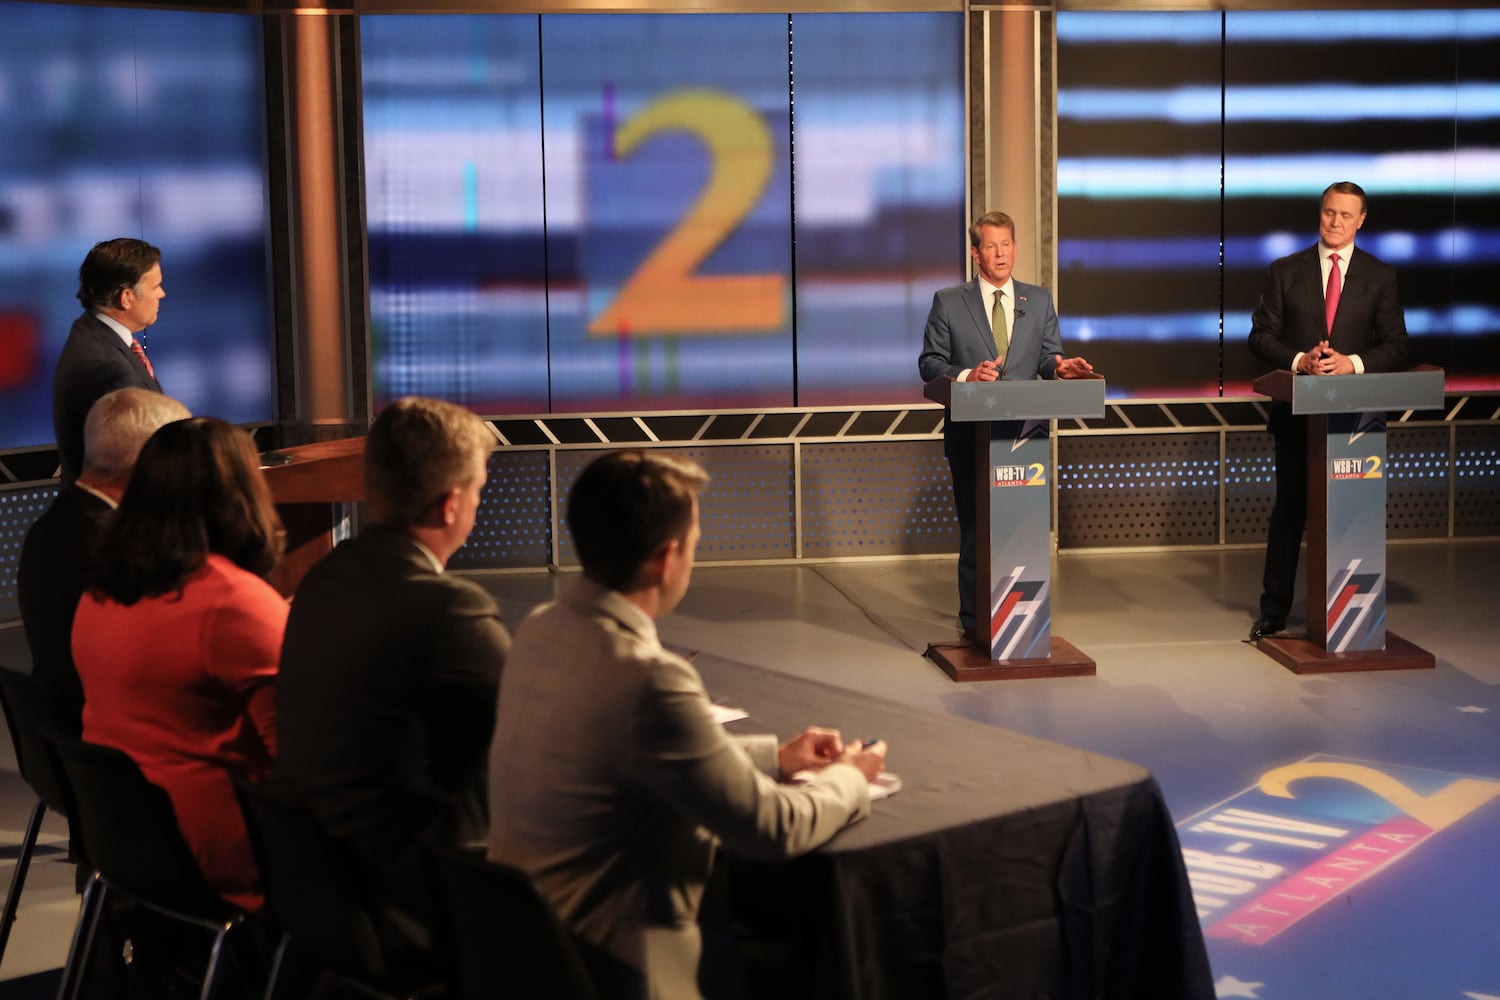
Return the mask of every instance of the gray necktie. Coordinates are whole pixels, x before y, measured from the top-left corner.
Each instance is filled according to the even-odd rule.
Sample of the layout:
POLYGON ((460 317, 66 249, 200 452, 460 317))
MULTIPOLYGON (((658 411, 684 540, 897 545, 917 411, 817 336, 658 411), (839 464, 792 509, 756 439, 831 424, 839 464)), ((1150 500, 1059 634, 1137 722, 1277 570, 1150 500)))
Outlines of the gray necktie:
POLYGON ((991 317, 992 321, 992 332, 996 344, 999 360, 1003 360, 1008 352, 1010 333, 1010 310, 1006 307, 1004 292, 998 289, 993 296, 991 317))

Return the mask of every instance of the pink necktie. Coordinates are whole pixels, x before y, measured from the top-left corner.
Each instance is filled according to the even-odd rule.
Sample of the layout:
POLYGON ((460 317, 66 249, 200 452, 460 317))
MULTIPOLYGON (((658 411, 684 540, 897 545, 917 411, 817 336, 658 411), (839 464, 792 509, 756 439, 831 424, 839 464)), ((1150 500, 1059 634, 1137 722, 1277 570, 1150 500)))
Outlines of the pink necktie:
POLYGON ((1332 330, 1341 294, 1341 280, 1339 268, 1339 256, 1336 252, 1330 255, 1331 264, 1325 296, 1325 309, 1327 330, 1330 335, 1332 330))
MULTIPOLYGON (((144 348, 139 341, 133 338, 130 346, 132 350, 144 365, 149 375, 154 378, 154 369, 152 364, 146 354, 144 348)), ((1332 314, 1330 311, 1330 318, 1332 314)))

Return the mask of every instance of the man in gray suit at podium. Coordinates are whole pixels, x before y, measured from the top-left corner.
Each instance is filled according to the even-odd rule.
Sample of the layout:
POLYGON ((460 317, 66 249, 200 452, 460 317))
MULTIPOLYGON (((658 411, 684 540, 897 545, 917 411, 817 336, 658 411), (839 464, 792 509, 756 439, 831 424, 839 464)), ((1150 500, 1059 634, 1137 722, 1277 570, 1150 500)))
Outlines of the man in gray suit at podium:
MULTIPOLYGON (((1058 318, 1050 293, 1043 287, 1013 280, 1012 273, 1018 255, 1013 218, 1002 212, 989 212, 979 217, 969 229, 970 253, 979 273, 969 282, 937 290, 925 327, 919 370, 924 383, 945 375, 960 381, 1024 380, 1080 377, 1094 371, 1083 357, 1064 358, 1058 330, 1058 318)), ((976 501, 974 424, 946 421, 944 429, 944 451, 951 470, 960 531, 958 574, 960 603, 959 620, 966 640, 974 638, 976 575, 976 501)))

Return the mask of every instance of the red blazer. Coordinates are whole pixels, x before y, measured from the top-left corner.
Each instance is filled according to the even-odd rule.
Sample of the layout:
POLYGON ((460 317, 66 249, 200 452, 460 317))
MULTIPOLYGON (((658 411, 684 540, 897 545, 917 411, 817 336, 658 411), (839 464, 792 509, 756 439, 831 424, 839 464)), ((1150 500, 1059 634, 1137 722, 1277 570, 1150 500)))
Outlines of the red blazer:
POLYGON ((289 605, 267 582, 213 554, 202 568, 188 578, 181 593, 143 599, 128 607, 85 593, 73 622, 73 655, 84 690, 83 739, 119 749, 131 755, 147 778, 169 792, 183 834, 208 880, 231 902, 255 910, 262 904, 258 876, 240 809, 234 796, 231 774, 259 782, 267 779, 276 748, 274 688, 289 605))

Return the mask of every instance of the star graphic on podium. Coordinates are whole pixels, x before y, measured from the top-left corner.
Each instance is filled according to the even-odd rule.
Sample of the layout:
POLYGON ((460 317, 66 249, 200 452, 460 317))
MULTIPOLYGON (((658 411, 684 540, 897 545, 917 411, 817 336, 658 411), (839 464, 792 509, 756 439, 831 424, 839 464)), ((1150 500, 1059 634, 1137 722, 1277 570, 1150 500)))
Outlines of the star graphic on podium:
POLYGON ((1242 981, 1233 976, 1227 975, 1221 977, 1215 984, 1215 994, 1218 1000, 1226 1000, 1226 998, 1245 998, 1245 1000, 1259 1000, 1258 989, 1265 985, 1261 982, 1248 982, 1242 981))

